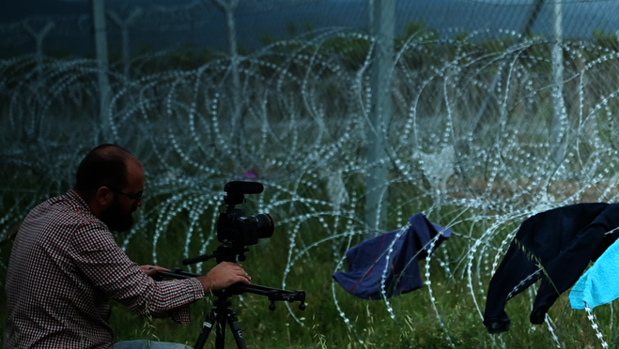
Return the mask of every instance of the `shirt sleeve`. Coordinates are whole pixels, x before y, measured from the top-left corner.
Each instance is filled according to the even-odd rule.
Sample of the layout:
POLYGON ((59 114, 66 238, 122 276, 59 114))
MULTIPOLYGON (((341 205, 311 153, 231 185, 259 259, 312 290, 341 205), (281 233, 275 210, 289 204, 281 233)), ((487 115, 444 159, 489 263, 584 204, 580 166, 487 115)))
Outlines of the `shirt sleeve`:
POLYGON ((138 265, 130 260, 114 240, 106 225, 94 223, 86 223, 77 229, 73 240, 72 249, 73 258, 77 266, 81 270, 91 283, 101 290, 110 298, 118 301, 133 311, 145 316, 165 313, 173 318, 177 322, 184 324, 189 323, 189 309, 188 304, 205 296, 201 283, 194 278, 166 281, 156 281, 141 271, 138 265))

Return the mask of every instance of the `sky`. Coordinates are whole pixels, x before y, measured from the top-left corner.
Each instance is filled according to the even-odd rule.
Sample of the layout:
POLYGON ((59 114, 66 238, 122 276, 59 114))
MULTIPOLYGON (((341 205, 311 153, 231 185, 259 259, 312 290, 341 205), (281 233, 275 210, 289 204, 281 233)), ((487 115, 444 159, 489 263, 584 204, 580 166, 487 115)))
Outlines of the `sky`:
MULTIPOLYGON (((199 0, 106 0, 106 8, 124 18, 138 6, 144 8, 144 14, 129 28, 131 47, 134 51, 139 47, 148 46, 158 49, 179 45, 189 45, 225 50, 227 46, 227 29, 224 13, 213 5, 205 7, 199 0)), ((286 39, 294 34, 290 29, 293 22, 297 34, 301 34, 306 24, 315 29, 330 27, 339 27, 365 30, 368 22, 367 0, 241 0, 235 15, 239 44, 250 51, 263 45, 261 38, 286 39)), ((0 5, 0 35, 0 49, 22 52, 32 52, 36 46, 33 39, 23 29, 21 22, 25 20, 34 31, 41 30, 52 19, 56 25, 45 39, 45 48, 57 47, 85 55, 94 50, 88 20, 79 20, 79 15, 87 19, 91 12, 89 0, 1 0, 0 5)), ((407 22, 423 22, 426 26, 445 32, 453 28, 469 31, 480 29, 519 31, 523 26, 533 0, 396 0, 396 34, 400 32, 407 22)), ((562 5, 564 34, 569 37, 588 38, 594 29, 602 29, 609 33, 619 29, 619 1, 564 0, 562 5)), ((553 3, 549 1, 542 9, 533 28, 534 32, 549 35, 552 30, 552 18, 553 3)), ((121 29, 108 21, 108 37, 111 50, 120 49, 121 29)))

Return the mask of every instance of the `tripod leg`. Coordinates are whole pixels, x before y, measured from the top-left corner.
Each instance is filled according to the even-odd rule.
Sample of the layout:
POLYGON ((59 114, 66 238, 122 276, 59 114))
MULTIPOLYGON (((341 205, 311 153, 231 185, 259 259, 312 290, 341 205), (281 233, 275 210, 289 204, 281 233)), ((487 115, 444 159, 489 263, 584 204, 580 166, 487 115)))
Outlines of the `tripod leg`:
POLYGON ((227 308, 228 303, 224 306, 218 306, 216 317, 216 349, 225 349, 225 332, 227 308))
POLYGON ((227 316, 227 320, 235 340, 238 348, 241 349, 246 349, 246 345, 243 337, 238 319, 233 309, 228 309, 227 316))
POLYGON ((194 349, 202 349, 204 346, 208 336, 212 329, 215 324, 216 318, 214 309, 212 309, 209 314, 205 319, 202 329, 198 338, 194 346, 194 349))

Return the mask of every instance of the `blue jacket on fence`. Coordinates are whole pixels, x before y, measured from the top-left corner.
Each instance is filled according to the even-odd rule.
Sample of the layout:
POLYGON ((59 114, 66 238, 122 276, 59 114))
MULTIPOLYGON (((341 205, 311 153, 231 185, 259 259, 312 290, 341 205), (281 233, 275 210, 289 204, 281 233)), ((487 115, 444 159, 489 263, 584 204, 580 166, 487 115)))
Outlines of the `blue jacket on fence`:
POLYGON ((585 309, 585 304, 591 309, 597 306, 611 302, 619 297, 619 241, 615 241, 595 262, 593 266, 586 271, 575 284, 569 294, 569 298, 572 309, 585 309))
POLYGON ((431 222, 420 212, 409 218, 410 225, 404 230, 394 230, 366 240, 348 250, 346 256, 348 267, 348 272, 335 272, 332 277, 347 291, 353 295, 365 299, 382 299, 381 283, 385 274, 384 283, 386 297, 391 297, 418 289, 424 285, 419 274, 418 259, 426 257, 444 240, 450 237, 452 231, 431 222), (390 264, 387 268, 387 259, 388 255, 390 264), (388 253, 391 247, 393 252, 388 253))

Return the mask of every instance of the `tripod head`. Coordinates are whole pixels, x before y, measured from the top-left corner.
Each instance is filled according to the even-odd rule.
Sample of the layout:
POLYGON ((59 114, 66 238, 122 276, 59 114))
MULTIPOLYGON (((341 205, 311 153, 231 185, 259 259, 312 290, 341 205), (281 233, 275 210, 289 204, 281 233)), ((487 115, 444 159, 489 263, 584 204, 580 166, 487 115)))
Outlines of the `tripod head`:
MULTIPOLYGON (((217 298, 214 302, 210 312, 206 317, 200 334, 194 346, 197 349, 203 349, 209 334, 214 327, 216 330, 216 349, 224 349, 225 345, 225 324, 228 323, 237 345, 237 349, 247 349, 236 314, 231 307, 231 302, 228 298, 234 295, 239 295, 247 292, 268 297, 271 303, 268 308, 273 311, 276 307, 274 302, 279 301, 286 301, 291 302, 300 301, 299 310, 305 310, 305 291, 289 291, 257 285, 249 285, 238 283, 224 289, 213 293, 217 298)), ((159 272, 159 277, 165 277, 179 279, 193 278, 201 275, 185 272, 179 269, 176 269, 169 272, 159 272)))
MULTIPOLYGON (((263 296, 266 296, 271 303, 269 307, 270 311, 276 309, 275 301, 287 301, 291 303, 296 301, 300 301, 299 310, 306 310, 305 299, 305 291, 290 291, 258 285, 249 285, 238 283, 219 291, 213 292, 213 295, 217 296, 219 301, 223 302, 234 295, 239 295, 245 293, 251 293, 263 296)), ((180 269, 175 269, 168 272, 159 272, 159 276, 176 279, 184 279, 201 276, 197 274, 186 272, 180 269)))

